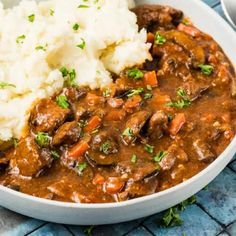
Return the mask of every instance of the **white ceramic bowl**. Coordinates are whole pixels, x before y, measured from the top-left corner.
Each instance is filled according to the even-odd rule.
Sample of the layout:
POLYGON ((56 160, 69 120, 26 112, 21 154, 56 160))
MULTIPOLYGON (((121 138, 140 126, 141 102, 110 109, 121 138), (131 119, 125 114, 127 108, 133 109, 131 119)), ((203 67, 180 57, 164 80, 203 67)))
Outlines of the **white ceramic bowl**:
MULTIPOLYGON (((167 190, 148 196, 119 203, 97 204, 86 204, 66 203, 42 199, 38 198, 14 191, 10 189, 0 186, 0 205, 16 212, 32 217, 48 221, 65 224, 92 225, 107 224, 127 221, 147 216, 159 212, 175 205, 196 193, 210 182, 222 171, 232 158, 236 151, 236 137, 225 151, 210 165, 204 170, 192 178, 185 182, 167 190)), ((199 0, 137 0, 137 4, 147 3, 162 4, 166 4, 182 10, 188 15, 199 28, 213 36, 222 47, 235 66, 236 64, 236 34, 222 18, 217 15, 213 10, 199 0)), ((5 0, 9 4, 10 0, 5 0)))

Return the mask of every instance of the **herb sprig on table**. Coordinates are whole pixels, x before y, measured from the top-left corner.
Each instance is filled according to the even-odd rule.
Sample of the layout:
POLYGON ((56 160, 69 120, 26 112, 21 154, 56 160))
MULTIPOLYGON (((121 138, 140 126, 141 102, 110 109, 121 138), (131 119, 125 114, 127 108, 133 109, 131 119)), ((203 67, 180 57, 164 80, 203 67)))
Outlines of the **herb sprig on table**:
POLYGON ((157 223, 161 224, 159 225, 165 228, 173 227, 182 225, 183 223, 183 219, 182 221, 180 213, 184 211, 186 208, 188 206, 196 203, 196 201, 197 201, 195 196, 193 196, 188 199, 182 202, 176 206, 171 208, 166 211, 162 219, 157 223))

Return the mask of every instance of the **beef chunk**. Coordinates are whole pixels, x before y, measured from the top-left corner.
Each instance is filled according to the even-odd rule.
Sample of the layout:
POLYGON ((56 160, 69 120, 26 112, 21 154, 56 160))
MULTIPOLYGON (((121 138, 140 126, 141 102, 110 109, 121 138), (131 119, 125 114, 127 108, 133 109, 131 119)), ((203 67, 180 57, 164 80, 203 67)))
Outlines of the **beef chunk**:
POLYGON ((212 162, 215 158, 215 156, 210 149, 209 145, 207 143, 200 139, 197 139, 193 144, 195 150, 198 155, 198 159, 199 161, 208 162, 212 162))
POLYGON ((116 155, 118 152, 118 146, 116 138, 110 133, 106 132, 107 131, 102 131, 94 137, 92 141, 91 148, 86 154, 86 157, 89 162, 93 165, 105 165, 103 166, 111 165, 115 164, 118 160, 118 155, 116 155))
POLYGON ((173 144, 174 145, 172 145, 168 148, 167 153, 161 160, 159 163, 160 166, 163 171, 171 170, 174 165, 176 161, 176 159, 178 155, 178 148, 177 146, 173 144))
POLYGON ((147 121, 151 115, 152 114, 148 111, 142 110, 144 111, 139 111, 131 115, 131 116, 126 123, 125 128, 123 135, 123 140, 125 144, 129 144, 135 140, 141 131, 147 121), (129 132, 129 135, 126 135, 126 131, 129 132))
POLYGON ((29 136, 23 139, 21 139, 17 147, 13 150, 6 154, 6 157, 10 159, 10 172, 13 174, 21 174, 19 175, 30 177, 35 176, 41 172, 45 167, 50 165, 52 161, 52 159, 49 150, 45 149, 39 150, 39 149, 33 138, 29 136))
POLYGON ((52 140, 52 145, 68 144, 72 144, 77 142, 79 139, 81 133, 81 129, 78 125, 76 121, 72 121, 74 122, 67 122, 62 125, 56 132, 56 133, 52 140))
POLYGON ((193 81, 190 81, 186 82, 183 86, 183 87, 187 93, 191 100, 192 101, 193 101, 201 97, 203 93, 209 89, 209 86, 207 85, 201 84, 199 80, 198 82, 193 81))
POLYGON ((158 186, 158 181, 156 177, 152 177, 143 181, 135 182, 131 182, 133 181, 128 182, 124 191, 118 194, 118 199, 119 201, 123 201, 131 199, 148 195, 155 193, 156 190, 158 186))
POLYGON ((152 138, 158 138, 162 137, 164 129, 165 130, 167 130, 168 126, 168 117, 165 113, 164 111, 157 111, 151 118, 148 125, 148 136, 150 136, 152 138))
POLYGON ((32 128, 35 132, 44 132, 51 133, 63 123, 68 115, 69 115, 70 111, 69 109, 64 109, 59 106, 53 101, 50 99, 44 99, 38 104, 37 104, 31 113, 30 121, 32 128))
POLYGON ((128 161, 123 161, 118 163, 117 170, 119 172, 122 174, 123 174, 127 173, 129 176, 129 178, 136 182, 137 181, 143 180, 152 176, 156 176, 159 172, 156 164, 152 162, 145 160, 139 161, 135 164, 131 162, 129 161, 131 160, 126 160, 128 161))
POLYGON ((149 31, 154 31, 160 28, 174 28, 176 24, 182 20, 183 14, 181 11, 174 9, 170 7, 157 5, 143 5, 137 7, 133 9, 133 12, 137 15, 138 23, 140 29, 145 28, 149 31))

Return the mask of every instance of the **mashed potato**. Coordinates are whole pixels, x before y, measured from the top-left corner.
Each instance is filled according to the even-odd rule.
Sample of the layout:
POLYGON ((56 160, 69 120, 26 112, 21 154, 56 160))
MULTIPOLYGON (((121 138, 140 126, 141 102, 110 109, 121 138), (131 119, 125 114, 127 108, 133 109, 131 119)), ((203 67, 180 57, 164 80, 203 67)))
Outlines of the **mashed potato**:
POLYGON ((65 67, 76 71, 76 82, 81 86, 88 86, 92 89, 107 86, 111 81, 110 72, 118 74, 125 68, 140 64, 150 57, 149 52, 150 45, 146 44, 146 31, 138 32, 138 27, 136 23, 136 16, 129 9, 134 3, 129 0, 52 0, 39 2, 25 0, 12 9, 4 9, 0 2, 0 48, 0 140, 7 140, 13 137, 19 138, 29 116, 29 111, 34 101, 41 98, 50 96, 63 87, 63 78, 59 68, 65 67))

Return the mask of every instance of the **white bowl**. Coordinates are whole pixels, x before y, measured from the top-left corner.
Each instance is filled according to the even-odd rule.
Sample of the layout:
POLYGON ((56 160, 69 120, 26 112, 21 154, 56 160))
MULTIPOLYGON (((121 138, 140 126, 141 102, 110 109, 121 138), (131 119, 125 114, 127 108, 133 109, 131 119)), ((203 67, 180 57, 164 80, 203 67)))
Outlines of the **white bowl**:
MULTIPOLYGON (((47 221, 66 224, 89 225, 94 225, 115 223, 127 221, 143 217, 162 211, 179 203, 197 192, 204 187, 216 177, 225 167, 229 163, 236 151, 236 137, 224 152, 210 165, 204 170, 187 181, 167 190, 151 195, 119 203, 95 204, 88 204, 66 203, 42 199, 14 191, 0 185, 0 205, 16 212, 32 217, 47 221)), ((182 10, 192 19, 196 26, 213 36, 222 47, 235 66, 236 64, 235 50, 236 48, 236 34, 222 18, 209 7, 199 0, 193 0, 189 1, 183 0, 136 0, 138 4, 146 3, 161 4, 169 5, 182 10)), ((6 0, 8 4, 10 0, 6 0)))

